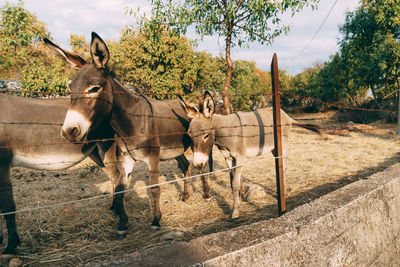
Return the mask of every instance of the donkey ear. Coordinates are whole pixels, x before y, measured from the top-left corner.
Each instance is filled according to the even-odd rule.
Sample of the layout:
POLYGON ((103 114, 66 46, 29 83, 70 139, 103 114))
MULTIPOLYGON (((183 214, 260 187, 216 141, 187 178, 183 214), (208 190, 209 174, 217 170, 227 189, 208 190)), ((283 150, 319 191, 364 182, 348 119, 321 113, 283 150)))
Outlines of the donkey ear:
POLYGON ((212 118, 211 117, 214 112, 215 105, 211 95, 209 91, 205 91, 203 98, 203 113, 204 117, 208 118, 212 118))
POLYGON ((199 110, 194 106, 188 103, 186 103, 180 95, 178 95, 179 99, 180 99, 182 104, 185 109, 186 112, 189 119, 193 119, 194 118, 198 115, 200 114, 199 110))
POLYGON ((44 41, 48 47, 66 62, 72 67, 75 69, 79 69, 83 67, 86 63, 86 61, 78 55, 74 53, 66 51, 55 44, 48 39, 44 37, 44 41))
POLYGON ((92 38, 90 46, 90 52, 93 59, 94 64, 96 68, 105 68, 106 65, 109 59, 109 51, 104 41, 94 32, 92 32, 92 38))

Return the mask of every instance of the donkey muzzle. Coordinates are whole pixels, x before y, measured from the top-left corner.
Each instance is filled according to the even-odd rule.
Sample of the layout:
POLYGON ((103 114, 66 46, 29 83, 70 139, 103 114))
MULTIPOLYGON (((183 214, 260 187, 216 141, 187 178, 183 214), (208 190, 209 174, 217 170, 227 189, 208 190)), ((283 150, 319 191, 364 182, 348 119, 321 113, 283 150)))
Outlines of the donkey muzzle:
POLYGON ((208 160, 208 155, 201 152, 194 152, 193 163, 194 167, 198 169, 202 170, 206 164, 208 160))
POLYGON ((83 140, 83 139, 88 133, 89 128, 91 124, 91 122, 81 113, 77 111, 69 109, 67 113, 65 119, 64 123, 61 130, 61 135, 66 139, 73 142, 77 142, 83 140))
POLYGON ((81 134, 81 129, 79 124, 75 123, 73 124, 71 124, 66 127, 63 127, 61 130, 61 136, 66 139, 70 141, 78 141, 79 138, 78 138, 81 134))

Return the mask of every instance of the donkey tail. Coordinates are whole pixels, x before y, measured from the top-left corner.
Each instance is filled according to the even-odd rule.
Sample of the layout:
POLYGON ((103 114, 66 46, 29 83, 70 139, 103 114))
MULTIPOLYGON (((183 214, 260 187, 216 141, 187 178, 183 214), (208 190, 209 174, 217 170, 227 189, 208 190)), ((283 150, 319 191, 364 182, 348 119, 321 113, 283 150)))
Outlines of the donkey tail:
POLYGON ((312 124, 304 124, 296 122, 295 122, 291 125, 303 128, 309 130, 318 134, 321 135, 321 131, 322 127, 318 125, 312 124))

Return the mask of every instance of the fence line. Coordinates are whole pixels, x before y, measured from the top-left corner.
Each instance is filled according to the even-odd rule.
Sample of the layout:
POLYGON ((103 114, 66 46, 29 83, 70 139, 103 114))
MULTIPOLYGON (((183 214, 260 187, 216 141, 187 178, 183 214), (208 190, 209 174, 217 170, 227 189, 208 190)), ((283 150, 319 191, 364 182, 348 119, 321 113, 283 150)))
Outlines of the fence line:
POLYGON ((306 96, 299 95, 297 94, 292 94, 298 97, 305 98, 318 102, 319 102, 329 107, 335 107, 339 109, 359 110, 362 111, 380 112, 389 113, 398 113, 398 110, 388 110, 370 109, 365 108, 349 107, 345 106, 336 104, 331 104, 321 100, 314 98, 306 96))
MULTIPOLYGON (((86 144, 100 142, 116 141, 120 140, 133 139, 137 138, 139 139, 155 137, 160 137, 180 135, 184 135, 189 133, 182 131, 177 132, 167 133, 154 134, 142 135, 137 135, 122 137, 118 136, 116 137, 98 139, 78 141, 69 141, 67 140, 58 142, 42 143, 35 143, 16 145, 10 145, 8 144, 0 145, 0 149, 3 148, 7 149, 18 148, 26 148, 42 146, 71 145, 69 144, 86 144)), ((0 124, 21 125, 38 125, 42 126, 44 125, 59 126, 59 124, 44 123, 36 122, 29 123, 23 122, 1 122, 0 120, 0 124)), ((214 136, 224 138, 229 137, 233 137, 254 138, 260 136, 257 134, 251 135, 231 134, 229 135, 218 135, 214 136)), ((260 126, 257 124, 245 124, 241 125, 235 126, 218 127, 218 129, 238 129, 242 127, 254 127, 258 128, 260 126)), ((347 129, 347 127, 335 128, 337 127, 323 127, 318 125, 320 130, 327 131, 336 130, 347 129)), ((161 150, 175 149, 177 147, 167 147, 165 148, 161 148, 161 150)), ((263 125, 264 128, 273 128, 273 125, 263 125)), ((280 124, 280 126, 292 126, 292 124, 288 123, 286 124, 280 124)), ((192 134, 191 137, 197 137, 201 135, 201 133, 197 134, 192 134)), ((210 128, 208 129, 204 129, 204 131, 210 131, 216 128, 210 128)), ((151 148, 152 146, 139 147, 142 148, 151 148)), ((264 135, 272 135, 272 132, 269 132, 264 135)))
MULTIPOLYGON (((34 91, 26 90, 6 89, 0 90, 0 93, 24 93, 28 94, 49 95, 62 95, 60 96, 67 95, 88 95, 92 94, 88 92, 73 92, 69 91, 63 92, 54 92, 34 91)), ((149 92, 138 92, 128 89, 125 91, 117 91, 103 92, 101 93, 112 94, 121 94, 134 95, 141 96, 139 95, 158 96, 181 96, 185 94, 169 93, 165 93, 159 92, 161 93, 149 92)), ((241 94, 235 93, 236 94, 231 94, 229 95, 233 97, 244 96, 257 96, 272 97, 272 94, 256 93, 245 93, 241 94)))
MULTIPOLYGON (((211 172, 186 177, 151 185, 141 187, 134 189, 129 189, 115 193, 104 194, 87 198, 58 203, 11 212, 4 213, 0 213, 0 216, 33 211, 67 205, 75 203, 98 199, 118 194, 131 192, 135 190, 139 190, 148 189, 157 186, 174 183, 191 179, 220 172, 228 171, 239 167, 243 167, 266 159, 261 159, 259 160, 253 161, 249 164, 245 164, 229 168, 222 169, 211 172)), ((67 141, 63 142, 58 142, 43 144, 28 144, 17 146, 19 145, 12 146, 6 145, 0 146, 0 148, 27 147, 33 146, 54 145, 59 145, 75 143, 85 144, 87 143, 111 141, 134 138, 143 138, 161 136, 188 134, 185 132, 175 132, 173 133, 147 135, 143 135, 123 137, 117 137, 93 140, 89 140, 80 142, 71 142, 67 141)), ((333 107, 338 107, 342 109, 347 109, 367 111, 378 112, 396 112, 398 111, 372 109, 348 107, 338 105, 330 104, 321 100, 310 97, 295 94, 295 96, 309 99, 333 107)), ((25 122, 0 122, 0 124, 5 124, 24 125, 28 124, 35 125, 47 125, 60 126, 62 125, 57 123, 25 122)), ((20 93, 22 92, 44 94, 55 94, 48 92, 36 92, 16 90, 2 90, 0 93, 9 92, 15 92, 20 93)), ((119 93, 125 93, 141 95, 162 95, 164 94, 150 93, 140 93, 120 91, 119 93)), ((264 96, 269 97, 269 95, 261 94, 231 94, 231 96, 241 96, 245 95, 250 96, 264 96)), ((238 128, 243 126, 254 127, 259 127, 259 125, 245 124, 245 125, 225 127, 220 128, 238 128)), ((339 130, 336 128, 321 127, 321 129, 328 130, 339 130)), ((122 161, 114 161, 112 162, 108 162, 105 164, 120 163, 122 161)), ((48 163, 48 165, 54 164, 67 163, 65 162, 59 162, 55 163, 48 163)), ((172 95, 177 96, 177 94, 167 93, 163 95, 172 95)), ((273 127, 273 125, 262 125, 265 127, 273 127)), ((282 124, 279 126, 287 126, 291 124, 282 124)), ((276 159, 285 157, 273 157, 276 159)), ((257 137, 255 136, 243 136, 246 137, 257 137)), ((161 119, 163 117, 155 117, 161 119)), ((112 93, 118 93, 117 91, 112 93)), ((266 134, 272 134, 271 132, 266 134)), ((148 172, 143 172, 144 174, 148 172)))
MULTIPOLYGON (((252 161, 247 164, 243 164, 228 168, 221 169, 210 172, 194 175, 182 178, 178 178, 171 181, 167 181, 151 185, 143 186, 141 187, 128 189, 121 191, 113 193, 109 193, 95 196, 81 199, 62 202, 47 205, 36 207, 28 208, 20 210, 9 212, 0 213, 0 216, 15 214, 37 211, 43 209, 48 209, 77 203, 89 201, 103 198, 111 196, 125 193, 129 193, 134 191, 147 189, 168 184, 175 183, 196 178, 203 176, 210 175, 216 173, 229 171, 237 168, 242 167, 248 166, 265 160, 264 158, 258 160, 252 161)), ((273 157, 276 158, 285 158, 283 157, 273 157)))
MULTIPOLYGON (((329 107, 335 107, 339 109, 346 109, 355 110, 376 112, 397 113, 397 110, 386 110, 372 109, 352 107, 342 105, 334 104, 329 103, 312 97, 300 95, 299 94, 291 93, 293 95, 302 98, 304 98, 319 102, 329 107)), ((57 94, 72 95, 89 95, 89 92, 81 92, 77 93, 69 92, 47 92, 35 91, 23 90, 8 89, 4 90, 0 90, 0 93, 26 93, 44 95, 53 95, 57 94)), ((169 96, 176 96, 174 97, 182 96, 182 94, 172 93, 161 93, 145 92, 141 92, 141 93, 128 90, 126 91, 120 91, 102 92, 109 94, 121 94, 136 95, 138 96, 143 95, 154 96, 158 95, 169 96)), ((257 93, 252 94, 248 93, 241 94, 230 94, 231 97, 246 96, 262 96, 271 99, 272 94, 257 93)), ((282 92, 279 93, 282 95, 282 92)))
MULTIPOLYGON (((116 137, 100 139, 77 141, 72 142, 66 140, 61 142, 43 143, 38 143, 18 145, 1 145, 0 148, 4 148, 8 149, 13 148, 26 148, 34 146, 53 145, 79 144, 85 144, 99 142, 115 141, 120 140, 139 138, 160 137, 166 136, 183 135, 188 133, 180 130, 179 132, 166 133, 154 134, 142 135, 138 135, 123 137, 116 137)), ((217 129, 234 129, 244 127, 259 127, 259 125, 254 124, 243 124, 244 125, 221 127, 217 129)), ((258 133, 257 135, 227 135, 221 136, 217 135, 216 137, 242 137, 249 138, 258 137, 258 133)), ((7 122, 0 122, 0 124, 18 124, 18 122, 13 122, 11 123, 7 122)), ((274 125, 263 125, 264 128, 268 127, 272 128, 274 125)), ((215 129, 213 127, 208 129, 203 129, 206 131, 210 131, 215 129)), ((44 125, 41 123, 29 123, 29 124, 33 125, 37 124, 40 125, 44 125)), ((201 135, 201 133, 197 134, 191 136, 193 137, 197 137, 201 135)), ((292 124, 282 124, 279 126, 289 126, 292 124)), ((21 125, 25 125, 26 123, 21 123, 21 125)), ((265 133, 268 134, 270 133, 265 133)))

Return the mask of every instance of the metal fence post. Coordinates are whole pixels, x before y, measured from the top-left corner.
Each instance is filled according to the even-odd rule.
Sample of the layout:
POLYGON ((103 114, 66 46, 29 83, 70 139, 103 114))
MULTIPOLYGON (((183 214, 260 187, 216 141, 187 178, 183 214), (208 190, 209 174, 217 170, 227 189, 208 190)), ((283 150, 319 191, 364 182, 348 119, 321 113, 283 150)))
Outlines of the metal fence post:
POLYGON ((284 185, 284 174, 282 152, 282 146, 281 123, 280 103, 279 84, 279 80, 278 65, 277 56, 275 52, 271 64, 272 92, 273 100, 273 109, 274 149, 275 162, 276 176, 277 192, 278 206, 278 210, 279 216, 286 212, 286 203, 284 185))

